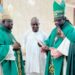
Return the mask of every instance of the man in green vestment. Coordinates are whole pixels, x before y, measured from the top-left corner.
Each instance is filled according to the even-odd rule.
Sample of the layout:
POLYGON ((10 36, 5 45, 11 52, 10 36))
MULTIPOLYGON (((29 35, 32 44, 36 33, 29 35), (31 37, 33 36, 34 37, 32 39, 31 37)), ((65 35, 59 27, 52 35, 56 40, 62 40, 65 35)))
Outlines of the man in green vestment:
POLYGON ((70 39, 70 44, 68 57, 67 62, 67 69, 66 73, 67 71, 66 75, 75 75, 75 70, 74 72, 75 68, 75 64, 74 66, 75 60, 75 29, 73 25, 71 24, 69 20, 68 20, 64 17, 60 19, 61 22, 64 22, 62 23, 58 22, 59 20, 55 20, 56 26, 61 27, 59 28, 63 31, 64 30, 66 32, 63 32, 65 36, 65 38, 66 36, 69 41, 70 39))
MULTIPOLYGON (((17 70, 18 70, 18 75, 25 75, 25 72, 24 72, 25 70, 24 70, 24 62, 23 63, 22 52, 21 52, 21 48, 18 49, 17 50, 14 50, 15 56, 16 58, 15 58, 17 63, 17 70)), ((3 20, 7 21, 6 19, 10 20, 8 22, 11 22, 12 23, 12 20, 10 19, 10 16, 7 13, 8 12, 8 9, 5 11, 3 7, 3 4, 0 4, 0 21, 2 20, 2 24, 1 24, 1 22, 0 22, 1 25, 4 24, 3 20), (3 15, 3 16, 2 15, 3 15), (11 20, 11 21, 10 21, 11 20)), ((13 40, 13 42, 17 42, 16 39, 14 38, 14 36, 11 36, 12 40, 13 40)), ((0 75, 1 75, 1 73, 2 71, 1 71, 1 67, 0 67, 0 75)), ((11 32, 11 29, 10 29, 10 32, 11 32)), ((18 43, 17 44, 19 44, 20 47, 20 44, 18 43)), ((11 54, 12 54, 12 53, 11 54)), ((9 56, 10 57, 10 56, 9 56)), ((11 59, 12 60, 12 59, 11 59)), ((11 67, 11 66, 10 66, 11 67)))
POLYGON ((69 50, 68 59, 67 64, 68 62, 67 66, 68 64, 67 69, 67 74, 65 75, 75 75, 75 70, 74 72, 75 68, 75 64, 74 66, 75 60, 75 28, 74 27, 66 17, 62 17, 64 18, 61 18, 57 20, 55 20, 55 22, 56 26, 60 27, 60 28, 62 31, 65 30, 65 32, 63 32, 65 36, 65 38, 66 36, 69 41, 70 39, 70 45, 69 50), (59 22, 60 19, 61 22, 59 22))
POLYGON ((68 19, 64 16, 64 12, 61 13, 60 10, 64 9, 64 4, 61 5, 54 3, 53 7, 54 9, 54 17, 55 25, 61 29, 65 36, 65 38, 66 36, 68 40, 70 40, 69 52, 67 60, 67 69, 66 73, 67 71, 66 75, 75 75, 75 70, 74 72, 75 68, 75 63, 74 65, 75 61, 75 28, 74 27, 68 19), (57 11, 58 11, 58 12, 57 13, 57 11), (64 33, 64 31, 65 31, 65 32, 64 33))
MULTIPOLYGON (((15 58, 14 51, 12 50, 16 50, 20 49, 20 44, 16 42, 14 43, 12 36, 13 38, 13 36, 11 32, 12 26, 13 28, 13 22, 11 18, 10 20, 10 16, 7 14, 3 14, 2 17, 2 23, 0 25, 0 66, 2 74, 3 75, 18 75, 18 71, 17 64, 15 58)), ((0 73, 0 75, 1 75, 1 74, 0 73)))
MULTIPOLYGON (((64 75, 63 72, 63 65, 65 53, 64 55, 62 52, 64 49, 65 51, 69 49, 69 45, 68 47, 66 46, 65 48, 65 44, 61 49, 59 48, 62 43, 63 43, 64 39, 66 43, 66 41, 64 36, 64 34, 62 38, 61 35, 63 34, 62 31, 61 31, 59 26, 58 26, 54 28, 49 37, 45 42, 45 45, 47 46, 42 46, 42 50, 50 50, 52 51, 48 51, 47 54, 46 66, 45 75, 64 75), (50 47, 49 49, 47 48, 50 47), (60 49, 60 51, 58 50, 59 49, 60 49), (59 30, 59 34, 58 32, 59 30)), ((60 21, 60 17, 58 17, 60 16, 63 17, 65 12, 65 4, 64 0, 62 0, 61 4, 58 4, 55 0, 53 5, 54 9, 54 19, 56 22, 57 18, 59 18, 59 22, 60 21), (60 15, 58 16, 57 13, 60 15)), ((66 30, 63 29, 63 31, 65 34, 66 35, 67 35, 66 30)), ((67 54, 68 56, 68 51, 67 54)), ((57 22, 56 23, 57 25, 57 22)))
POLYGON ((44 42, 46 46, 42 46, 42 49, 43 51, 49 50, 49 51, 47 51, 47 60, 46 61, 45 75, 63 75, 63 62, 64 62, 64 58, 65 58, 64 56, 67 56, 68 55, 68 51, 67 54, 66 53, 67 50, 68 50, 68 47, 64 44, 63 47, 59 48, 62 44, 64 40, 65 40, 66 43, 68 42, 65 40, 65 38, 63 34, 61 31, 59 32, 59 28, 58 27, 56 27, 53 30, 50 35, 49 38, 44 42), (65 52, 63 54, 62 51, 64 50, 65 52), (65 45, 66 47, 64 47, 65 45), (48 48, 49 47, 49 49, 48 48), (59 49, 61 49, 59 50, 59 49), (50 51, 51 50, 51 51, 50 51), (65 50, 66 50, 66 51, 65 50))

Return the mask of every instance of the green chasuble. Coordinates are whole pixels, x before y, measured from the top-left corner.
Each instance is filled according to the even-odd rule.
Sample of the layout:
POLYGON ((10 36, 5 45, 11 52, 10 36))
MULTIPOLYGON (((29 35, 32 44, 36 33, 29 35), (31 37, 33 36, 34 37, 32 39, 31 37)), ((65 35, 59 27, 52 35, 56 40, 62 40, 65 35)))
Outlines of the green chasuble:
POLYGON ((7 61, 9 60, 6 61, 5 59, 9 51, 9 46, 13 44, 13 43, 17 41, 15 40, 14 36, 10 33, 12 32, 6 29, 6 28, 1 25, 0 26, 0 35, 1 33, 0 38, 0 63, 2 64, 3 72, 4 73, 6 73, 3 75, 9 75, 7 74, 12 75, 25 75, 24 68, 24 62, 23 62, 21 49, 17 51, 14 51, 15 54, 14 54, 16 58, 16 61, 7 61), (13 67, 13 65, 14 65, 14 66, 13 67), (8 68, 8 69, 7 70, 7 68, 8 68))
POLYGON ((66 75, 75 75, 75 29, 71 23, 67 21, 66 21, 63 26, 62 29, 63 31, 63 29, 67 31, 63 32, 66 37, 70 40, 70 44, 68 57, 67 64, 67 69, 66 73, 67 71, 66 75), (67 36, 66 34, 67 32, 67 36))
POLYGON ((0 63, 2 67, 3 75, 18 75, 17 65, 15 61, 14 60, 10 61, 12 60, 5 60, 6 57, 9 51, 9 46, 13 44, 13 42, 11 38, 8 36, 13 34, 10 33, 12 32, 6 29, 6 28, 1 25, 0 26, 0 63))
POLYGON ((61 29, 62 31, 63 29, 67 31, 63 32, 66 37, 72 42, 75 43, 75 28, 74 27, 70 22, 66 21, 61 29), (67 36, 66 34, 67 32, 67 36))
MULTIPOLYGON (((62 75, 63 63, 63 58, 65 57, 62 56, 58 58, 51 58, 50 51, 48 51, 47 55, 46 66, 45 71, 45 75, 62 75), (50 73, 49 68, 51 64, 51 62, 53 62, 54 68, 54 74, 51 74, 51 71, 50 73)), ((53 29, 53 30, 50 35, 49 37, 45 42, 45 44, 49 47, 51 47, 58 48, 61 43, 62 43, 63 39, 59 37, 58 38, 56 42, 55 43, 55 39, 57 35, 57 28, 53 29)), ((65 31, 67 30, 63 29, 63 32, 67 32, 65 31)), ((64 34, 66 35, 67 33, 64 34)))
POLYGON ((75 75, 75 43, 70 43, 70 45, 68 57, 67 64, 67 68, 66 75, 75 75))

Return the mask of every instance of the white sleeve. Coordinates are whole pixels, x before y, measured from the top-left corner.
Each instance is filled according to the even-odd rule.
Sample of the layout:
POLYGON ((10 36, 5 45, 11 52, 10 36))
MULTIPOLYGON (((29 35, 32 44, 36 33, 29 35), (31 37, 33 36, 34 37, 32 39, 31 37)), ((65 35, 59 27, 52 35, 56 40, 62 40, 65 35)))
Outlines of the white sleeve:
POLYGON ((14 51, 13 52, 13 47, 14 46, 10 45, 8 54, 7 55, 5 59, 8 60, 15 60, 14 51))
POLYGON ((66 56, 68 56, 69 48, 70 42, 66 37, 57 49, 59 52, 66 56))
POLYGON ((13 52, 13 48, 11 44, 9 47, 9 51, 6 57, 6 59, 9 55, 9 54, 13 52))

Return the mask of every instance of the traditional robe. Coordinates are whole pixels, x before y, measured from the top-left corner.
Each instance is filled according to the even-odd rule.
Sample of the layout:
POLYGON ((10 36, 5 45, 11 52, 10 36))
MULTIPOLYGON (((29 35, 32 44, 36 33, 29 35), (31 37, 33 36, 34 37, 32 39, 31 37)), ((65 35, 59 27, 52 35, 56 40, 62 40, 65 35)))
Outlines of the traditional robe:
MULTIPOLYGON (((62 56, 58 58, 51 58, 51 55, 49 50, 47 54, 46 66, 45 75, 63 75, 63 71, 62 73, 63 69, 63 66, 64 56, 62 56), (53 62, 54 68, 54 74, 52 74, 49 72, 49 68, 51 64, 51 62, 53 62)), ((57 33, 57 28, 56 28, 54 29, 53 30, 50 35, 49 37, 45 42, 45 44, 49 47, 53 47, 57 49, 58 49, 58 48, 62 43, 64 39, 63 39, 59 37, 58 37, 56 41, 57 33)), ((67 29, 63 29, 63 31, 65 34, 66 35, 67 35, 66 30, 67 29)), ((62 49, 61 48, 61 50, 62 50, 62 49)))
POLYGON ((45 69, 45 54, 41 53, 40 47, 38 46, 38 41, 42 41, 43 42, 45 40, 46 37, 45 37, 45 35, 43 34, 43 32, 39 31, 38 32, 33 32, 33 31, 30 32, 29 33, 27 33, 27 35, 26 34, 24 39, 24 46, 26 50, 26 73, 28 74, 28 73, 30 73, 30 75, 33 75, 33 74, 31 74, 31 73, 34 73, 34 75, 37 75, 38 74, 39 75, 41 74, 41 75, 44 75, 44 69, 45 69), (37 73, 37 74, 36 74, 37 73))
POLYGON ((3 75, 18 75, 17 65, 15 59, 14 53, 12 49, 13 39, 12 41, 11 35, 12 37, 11 31, 10 31, 4 27, 5 26, 0 25, 0 65, 1 71, 3 75))

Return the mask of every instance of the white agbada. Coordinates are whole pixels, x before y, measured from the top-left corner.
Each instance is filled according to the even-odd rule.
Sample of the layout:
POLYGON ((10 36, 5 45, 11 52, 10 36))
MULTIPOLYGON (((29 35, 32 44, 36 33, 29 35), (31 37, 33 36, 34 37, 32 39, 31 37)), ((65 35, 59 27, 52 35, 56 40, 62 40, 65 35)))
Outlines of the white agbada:
POLYGON ((26 51, 26 73, 34 73, 32 72, 37 73, 43 73, 44 75, 45 65, 46 57, 44 53, 41 53, 40 47, 39 47, 37 43, 39 42, 37 41, 42 41, 43 42, 46 38, 46 37, 41 31, 35 32, 31 31, 29 34, 28 32, 24 39, 24 43, 26 51))
POLYGON ((63 68, 63 75, 66 75, 66 69, 67 65, 66 56, 68 56, 69 50, 70 42, 65 36, 65 38, 61 44, 57 49, 58 51, 64 55, 64 59, 63 68))

